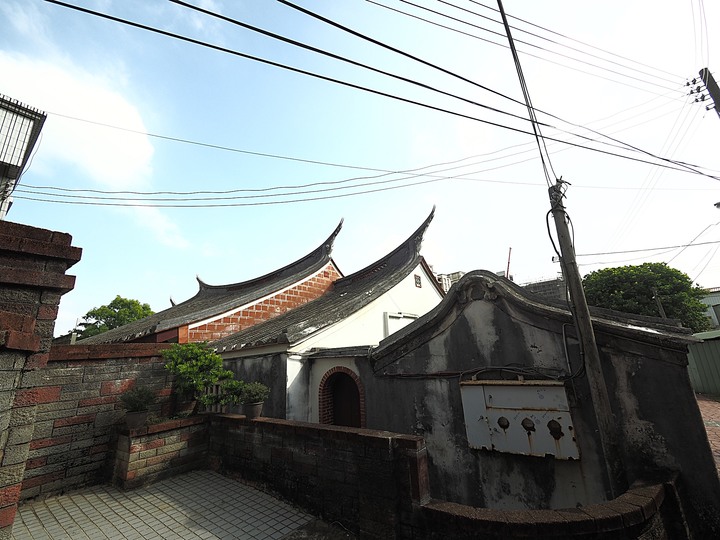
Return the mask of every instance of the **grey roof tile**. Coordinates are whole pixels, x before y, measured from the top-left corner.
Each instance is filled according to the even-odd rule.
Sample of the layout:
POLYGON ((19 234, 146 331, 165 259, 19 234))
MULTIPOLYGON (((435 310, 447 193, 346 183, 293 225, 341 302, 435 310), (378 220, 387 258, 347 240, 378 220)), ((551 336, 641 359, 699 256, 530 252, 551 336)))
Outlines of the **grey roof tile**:
POLYGON ((304 257, 280 269, 247 281, 233 284, 216 286, 207 284, 198 278, 199 290, 194 297, 148 317, 108 331, 104 333, 81 340, 79 344, 96 344, 129 341, 212 317, 235 309, 283 289, 323 268, 331 259, 332 246, 344 223, 341 221, 331 235, 318 247, 304 257))
POLYGON ((351 315, 381 296, 410 274, 418 264, 424 264, 429 269, 420 254, 421 243, 425 232, 434 215, 434 207, 430 214, 418 229, 404 242, 390 253, 374 263, 353 274, 337 280, 323 296, 274 318, 211 343, 212 347, 220 353, 245 348, 280 343, 295 343, 314 333, 351 315))

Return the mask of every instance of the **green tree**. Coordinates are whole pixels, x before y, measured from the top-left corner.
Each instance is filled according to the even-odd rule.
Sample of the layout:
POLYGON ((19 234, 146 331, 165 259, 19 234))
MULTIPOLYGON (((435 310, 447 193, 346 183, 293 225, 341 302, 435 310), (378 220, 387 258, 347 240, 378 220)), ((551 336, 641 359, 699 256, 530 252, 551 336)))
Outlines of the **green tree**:
POLYGON ((109 304, 94 308, 88 311, 83 318, 83 322, 78 324, 79 338, 81 339, 93 336, 124 325, 136 320, 144 318, 154 313, 147 303, 141 303, 137 300, 131 299, 127 299, 118 295, 109 304))
POLYGON ((180 393, 186 397, 190 397, 196 401, 192 412, 197 413, 198 404, 209 405, 217 402, 217 397, 207 393, 208 389, 218 383, 223 384, 229 393, 239 393, 243 384, 239 381, 235 382, 233 372, 223 369, 223 359, 210 348, 207 343, 191 343, 173 344, 171 348, 161 351, 165 361, 165 368, 175 376, 175 384, 180 393))
POLYGON ((680 320, 684 326, 691 328, 696 333, 710 328, 710 322, 705 314, 706 306, 700 300, 707 292, 703 289, 693 285, 692 281, 686 274, 663 263, 645 263, 641 265, 632 265, 598 270, 585 276, 583 284, 589 305, 635 314, 660 317, 661 315, 655 296, 659 298, 667 317, 680 320))

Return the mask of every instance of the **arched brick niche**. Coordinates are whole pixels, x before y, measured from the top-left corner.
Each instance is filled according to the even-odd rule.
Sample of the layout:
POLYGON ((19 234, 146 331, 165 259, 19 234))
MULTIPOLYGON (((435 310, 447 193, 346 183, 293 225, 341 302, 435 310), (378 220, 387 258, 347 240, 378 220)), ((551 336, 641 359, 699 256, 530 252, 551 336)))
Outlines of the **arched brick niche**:
POLYGON ((319 423, 323 424, 346 425, 350 427, 366 427, 365 393, 363 384, 357 374, 345 366, 336 366, 327 371, 323 376, 319 386, 319 423))

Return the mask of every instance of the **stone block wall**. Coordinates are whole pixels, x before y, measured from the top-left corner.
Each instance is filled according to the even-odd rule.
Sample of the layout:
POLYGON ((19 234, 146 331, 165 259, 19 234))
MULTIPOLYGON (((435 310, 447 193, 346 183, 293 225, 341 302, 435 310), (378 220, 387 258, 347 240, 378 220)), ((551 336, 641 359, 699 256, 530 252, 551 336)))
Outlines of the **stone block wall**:
POLYGON ((315 299, 325 293, 337 279, 341 278, 331 262, 326 267, 309 279, 301 283, 261 301, 215 320, 188 329, 188 341, 192 342, 213 341, 272 318, 315 299))
POLYGON ((53 390, 45 391, 34 388, 33 380, 48 361, 50 346, 61 296, 74 287, 75 277, 66 275, 67 269, 80 260, 81 250, 71 245, 72 239, 70 235, 0 220, 0 539, 9 537, 22 487, 39 401, 54 399, 53 390))
POLYGON ((26 374, 24 381, 31 388, 19 391, 15 401, 31 404, 36 412, 34 423, 29 433, 29 446, 20 499, 49 495, 110 480, 113 464, 116 430, 123 421, 124 412, 119 403, 119 396, 126 390, 138 384, 155 389, 159 399, 151 411, 158 415, 169 412, 172 380, 164 368, 161 351, 170 346, 163 344, 124 344, 120 345, 65 345, 52 347, 46 368, 26 374))
POLYGON ((183 419, 171 420, 133 430, 122 429, 118 437, 113 478, 113 483, 124 489, 129 489, 195 469, 206 468, 208 443, 206 415, 183 419))

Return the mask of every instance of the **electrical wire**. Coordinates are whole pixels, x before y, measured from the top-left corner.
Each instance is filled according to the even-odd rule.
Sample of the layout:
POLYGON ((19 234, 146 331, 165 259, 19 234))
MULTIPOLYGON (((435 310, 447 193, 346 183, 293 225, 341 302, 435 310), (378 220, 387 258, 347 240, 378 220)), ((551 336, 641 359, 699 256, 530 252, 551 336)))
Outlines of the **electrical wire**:
MULTIPOLYGON (((526 104, 502 93, 491 89, 481 84, 406 52, 372 38, 302 7, 294 4, 286 0, 276 0, 279 2, 327 24, 369 42, 413 60, 463 81, 518 104, 525 106, 526 104)), ((663 161, 670 162, 702 175, 703 173, 694 169, 692 165, 663 158, 630 144, 606 135, 595 130, 590 129, 591 132, 620 144, 628 148, 646 155, 652 156, 663 161)), ((538 112, 576 127, 583 127, 575 123, 570 122, 550 113, 544 111, 533 107, 533 112, 538 112)), ((549 140, 554 140, 547 137, 545 138, 549 140)), ((45 0, 48 1, 57 1, 55 0, 45 0)))
MULTIPOLYGON (((672 90, 664 85, 651 82, 645 79, 619 72, 615 70, 596 65, 590 62, 575 58, 520 39, 514 39, 515 42, 553 54, 618 75, 643 83, 659 87, 666 90, 672 90)), ((471 10, 456 5, 451 3, 446 0, 438 0, 439 2, 470 14, 490 20, 496 23, 502 24, 502 22, 493 19, 479 14, 471 10)), ((488 33, 505 37, 501 33, 481 26, 469 23, 453 17, 449 17, 455 20, 465 23, 488 33)), ((421 6, 412 3, 407 0, 401 0, 399 1, 425 9, 421 6)), ((435 13, 443 16, 447 16, 439 11, 429 10, 435 13)), ((673 81, 665 80, 673 84, 677 84, 677 81, 673 81)))
POLYGON ((181 0, 168 0, 171 2, 185 8, 194 10, 244 28, 292 45, 319 54, 399 80, 440 94, 449 97, 501 114, 509 116, 527 122, 527 118, 490 106, 481 103, 452 93, 441 90, 433 86, 386 71, 315 47, 248 24, 238 20, 188 3, 181 0))
MULTIPOLYGON (((672 84, 677 84, 682 77, 675 75, 673 80, 628 66, 628 65, 612 60, 607 59, 589 52, 561 43, 560 42, 533 32, 510 25, 510 28, 537 38, 591 57, 596 59, 616 65, 632 71, 656 78, 672 84)), ((455 5, 445 0, 439 0, 440 2, 473 14, 479 17, 501 25, 502 22, 492 18, 464 8, 455 5)), ((407 2, 407 0, 399 0, 403 2, 407 2)), ((506 14, 510 18, 513 16, 506 14)), ((639 63, 634 61, 634 63, 639 63)))
MULTIPOLYGON (((665 250, 672 250, 682 248, 684 249, 690 247, 719 244, 720 241, 710 241, 708 242, 693 243, 671 246, 666 246, 651 248, 645 248, 629 250, 604 252, 581 254, 576 254, 576 257, 584 257, 599 256, 621 254, 639 253, 643 252, 665 250)), ((703 232, 705 232, 706 228, 703 232)))
POLYGON ((539 153, 544 173, 548 187, 552 187, 553 183, 548 168, 552 173, 553 178, 557 178, 552 166, 549 154, 536 117, 535 110, 532 104, 528 86, 525 79, 517 52, 514 45, 514 41, 506 18, 504 13, 501 8, 501 13, 514 62, 527 109, 533 130, 539 153))
MULTIPOLYGON (((365 0, 367 2, 397 13, 407 16, 444 29, 504 48, 509 49, 508 45, 501 43, 467 32, 409 13, 405 11, 382 4, 374 0, 365 0)), ((555 61, 549 59, 523 50, 523 54, 546 62, 573 70, 587 75, 605 80, 659 96, 664 95, 647 89, 642 89, 634 85, 608 77, 555 61)), ((416 6, 420 8, 428 10, 434 13, 436 12, 422 6, 416 6)), ((670 91, 677 93, 681 88, 677 88, 670 91)), ((457 19, 454 19, 466 24, 473 25, 457 19)), ((446 17, 453 18, 446 15, 446 17)))
MULTIPOLYGON (((666 74, 682 79, 682 77, 667 71, 632 59, 592 45, 568 36, 540 25, 531 22, 516 16, 508 14, 507 17, 515 20, 520 21, 533 27, 538 28, 553 34, 602 52, 615 57, 630 61, 636 64, 641 65, 666 74)), ((499 13, 498 9, 475 0, 467 0, 470 2, 485 8, 494 12, 499 13)))
MULTIPOLYGON (((145 30, 230 54, 324 80, 415 105, 493 126, 519 133, 528 134, 532 133, 521 129, 490 121, 401 97, 351 83, 257 57, 162 30, 77 6, 56 0, 44 0, 47 2, 145 30)), ((521 104, 522 102, 476 83, 433 64, 403 52, 335 23, 284 0, 277 0, 282 3, 321 18, 331 24, 383 46, 466 81, 512 101, 521 104)), ((585 146, 546 136, 547 140, 559 141, 572 146, 581 147, 594 151, 627 159, 638 159, 609 151, 585 146)), ((633 150, 667 162, 671 161, 642 150, 638 148, 598 132, 598 134, 633 150)), ((672 162, 679 166, 686 168, 692 172, 719 180, 720 178, 709 175, 695 169, 690 165, 679 162, 672 162)), ((537 111, 577 127, 582 127, 545 112, 537 111)), ((600 142, 579 135, 573 134, 593 142, 600 142)), ((638 160, 645 163, 654 164, 650 161, 638 160)))

